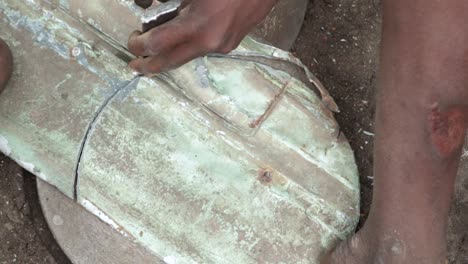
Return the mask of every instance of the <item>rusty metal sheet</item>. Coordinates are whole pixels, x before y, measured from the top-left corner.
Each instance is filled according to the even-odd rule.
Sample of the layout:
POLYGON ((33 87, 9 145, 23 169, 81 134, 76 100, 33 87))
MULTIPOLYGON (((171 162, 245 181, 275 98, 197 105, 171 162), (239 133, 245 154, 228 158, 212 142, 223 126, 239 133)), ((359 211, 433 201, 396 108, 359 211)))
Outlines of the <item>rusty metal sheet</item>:
POLYGON ((141 24, 140 17, 144 10, 136 5, 134 4, 134 0, 102 0, 96 1, 84 0, 39 0, 43 2, 52 2, 52 5, 59 7, 65 10, 74 17, 91 26, 100 32, 104 32, 111 39, 123 47, 127 44, 128 38, 131 33, 136 30, 141 29, 141 24))
POLYGON ((67 255, 74 264, 88 264, 92 263, 107 264, 147 263, 158 264, 164 264, 163 260, 154 255, 145 248, 123 236, 111 228, 92 214, 84 209, 72 200, 65 196, 54 187, 39 179, 37 183, 42 210, 50 228, 53 232, 54 237, 59 243, 61 248, 67 255))
MULTIPOLYGON (((359 218, 359 183, 353 154, 333 117, 326 91, 320 87, 325 105, 305 82, 310 81, 316 85, 318 80, 291 54, 247 38, 238 49, 229 55, 212 55, 195 60, 174 71, 151 78, 135 77, 115 53, 115 47, 106 42, 107 37, 119 43, 110 28, 99 28, 98 24, 72 18, 65 9, 47 1, 20 1, 8 0, 0 3, 0 11, 6 23, 0 25, 1 34, 14 48, 17 67, 13 81, 0 97, 0 150, 43 179, 56 187, 135 244, 141 245, 164 260, 181 263, 316 263, 320 254, 352 232, 359 218), (288 62, 283 69, 256 59, 288 62), (284 69, 295 66, 303 71, 304 79, 284 69)), ((90 16, 95 7, 87 2, 86 10, 82 17, 90 16)))
POLYGON ((58 13, 52 13, 48 10, 31 4, 26 4, 21 1, 1 1, 0 6, 0 15, 3 21, 0 25, 0 36, 10 44, 14 52, 15 64, 15 73, 9 85, 0 97, 0 149, 24 167, 45 180, 57 186, 71 198, 73 194, 76 166, 80 151, 80 147, 88 127, 104 101, 131 76, 131 73, 125 74, 125 64, 106 54, 92 48, 92 42, 79 30, 80 26, 72 21, 66 22, 67 18, 58 13), (107 63, 114 65, 109 71, 107 63))
POLYGON ((222 59, 206 58, 194 61, 170 73, 176 81, 185 80, 191 86, 176 85, 171 78, 151 79, 141 78, 119 93, 98 118, 85 147, 79 173, 78 198, 82 205, 112 220, 110 224, 125 235, 135 239, 162 257, 172 257, 181 263, 317 263, 318 256, 338 239, 342 239, 352 232, 358 218, 359 187, 353 155, 344 137, 339 137, 339 128, 319 99, 303 84, 290 76, 262 66, 265 77, 249 78, 245 72, 236 78, 230 75, 241 67, 250 67, 240 60, 229 61, 230 67, 221 67, 222 59), (206 94, 222 92, 218 97, 219 101, 239 108, 229 119, 210 108, 212 98, 192 97, 195 92, 206 94), (264 120, 254 132, 245 134, 236 129, 241 122, 249 121, 249 113, 265 111, 264 120), (202 62, 217 71, 209 71, 212 77, 205 79, 211 84, 204 87, 196 70, 202 62), (269 112, 249 102, 256 99, 268 106, 267 99, 276 100, 269 112), (256 91, 243 90, 240 86, 257 87, 256 91), (261 92, 265 90, 280 92, 277 96, 261 92))
POLYGON ((268 16, 251 34, 274 46, 286 50, 290 50, 300 32, 310 0, 279 0, 276 5, 268 16))
MULTIPOLYGON (((129 34, 135 30, 141 28, 140 15, 145 11, 135 5, 133 0, 101 0, 97 1, 69 0, 38 0, 36 1, 49 2, 68 11, 74 16, 80 19, 86 23, 93 26, 98 30, 105 33, 119 45, 126 46, 129 34)), ((291 48, 300 31, 305 14, 308 0, 280 0, 268 17, 253 30, 252 35, 277 47, 287 50, 291 48)), ((158 0, 153 3, 158 5, 158 0)))

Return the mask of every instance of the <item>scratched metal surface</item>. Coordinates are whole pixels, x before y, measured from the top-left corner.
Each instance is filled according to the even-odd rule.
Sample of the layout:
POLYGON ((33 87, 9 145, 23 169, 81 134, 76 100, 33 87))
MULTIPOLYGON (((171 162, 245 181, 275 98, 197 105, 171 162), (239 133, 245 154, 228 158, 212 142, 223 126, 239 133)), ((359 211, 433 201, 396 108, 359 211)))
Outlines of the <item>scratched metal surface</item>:
POLYGON ((153 254, 147 249, 128 239, 109 227, 106 223, 101 221, 91 213, 83 209, 72 200, 67 198, 54 187, 41 180, 37 181, 41 206, 49 226, 52 230, 55 238, 64 252, 74 264, 116 264, 141 263, 164 264, 163 260, 153 254))
POLYGON ((103 32, 118 43, 124 47, 127 43, 128 37, 133 31, 141 28, 141 23, 138 15, 142 13, 143 9, 135 5, 133 0, 102 0, 96 1, 84 0, 38 0, 44 2, 50 2, 55 6, 60 7, 66 10, 74 16, 82 20, 83 22, 93 26, 99 31, 103 32))
MULTIPOLYGON (((141 28, 141 24, 138 15, 145 11, 135 5, 133 0, 101 0, 97 1, 69 0, 35 0, 38 1, 52 2, 54 6, 59 6, 67 10, 75 16, 80 18, 85 22, 95 27, 108 35, 118 43, 126 45, 129 34, 135 30, 141 28)), ((255 28, 251 34, 271 44, 284 49, 290 49, 300 31, 309 0, 280 0, 276 6, 267 18, 255 28)), ((159 3, 155 0, 155 4, 159 3)))
POLYGON ((298 77, 241 56, 249 54, 295 61, 290 54, 247 39, 237 51, 237 57, 210 57, 198 59, 166 75, 153 78, 133 77, 122 61, 116 58, 106 45, 99 45, 102 40, 85 30, 86 25, 71 18, 45 2, 7 0, 0 3, 0 13, 5 23, 0 24, 0 33, 14 48, 17 67, 13 81, 0 98, 0 150, 70 197, 76 196, 78 203, 129 239, 144 246, 163 259, 175 260, 179 263, 315 263, 322 252, 353 231, 359 215, 359 184, 353 154, 331 113, 318 97, 298 77))
POLYGON ((98 51, 87 52, 94 55, 83 57, 84 53, 92 49, 88 44, 81 44, 88 39, 78 31, 79 25, 65 22, 60 13, 53 13, 47 10, 41 11, 41 6, 35 6, 19 1, 1 1, 0 6, 0 34, 12 47, 15 60, 15 72, 10 84, 0 97, 0 149, 24 167, 45 180, 57 186, 68 196, 72 198, 76 166, 82 141, 88 125, 94 117, 102 104, 118 86, 123 84, 128 77, 124 69, 125 65, 112 56, 98 51), (81 47, 83 54, 74 57, 71 55, 73 47, 81 47))
MULTIPOLYGON (((225 124, 228 120, 222 119, 201 105, 186 98, 164 83, 142 78, 137 86, 122 91, 102 113, 86 146, 80 170, 79 193, 80 204, 105 212, 115 223, 115 227, 124 234, 133 237, 163 257, 172 256, 181 263, 316 263, 320 253, 334 242, 352 232, 358 216, 358 185, 351 151, 343 138, 337 139, 337 125, 330 119, 323 119, 323 109, 313 109, 320 101, 304 103, 310 95, 301 84, 295 82, 254 136, 244 136, 225 124), (147 113, 165 113, 160 115, 147 113)), ((192 64, 178 71, 194 71, 189 68, 197 66, 192 64)))

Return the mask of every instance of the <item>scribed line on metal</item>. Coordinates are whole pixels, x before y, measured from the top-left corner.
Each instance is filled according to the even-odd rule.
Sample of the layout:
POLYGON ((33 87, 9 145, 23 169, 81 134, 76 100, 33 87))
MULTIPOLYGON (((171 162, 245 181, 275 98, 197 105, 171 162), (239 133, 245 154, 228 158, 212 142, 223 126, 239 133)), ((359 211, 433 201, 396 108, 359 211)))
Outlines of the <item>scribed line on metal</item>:
POLYGON ((129 81, 120 87, 119 87, 113 92, 111 96, 108 97, 98 109, 90 123, 89 123, 81 144, 75 169, 75 177, 74 182, 73 197, 76 202, 78 199, 78 192, 79 176, 79 171, 85 148, 88 142, 93 130, 95 125, 99 119, 103 112, 103 111, 112 101, 120 92, 131 86, 136 86, 141 78, 140 76, 136 76, 136 77, 129 81))

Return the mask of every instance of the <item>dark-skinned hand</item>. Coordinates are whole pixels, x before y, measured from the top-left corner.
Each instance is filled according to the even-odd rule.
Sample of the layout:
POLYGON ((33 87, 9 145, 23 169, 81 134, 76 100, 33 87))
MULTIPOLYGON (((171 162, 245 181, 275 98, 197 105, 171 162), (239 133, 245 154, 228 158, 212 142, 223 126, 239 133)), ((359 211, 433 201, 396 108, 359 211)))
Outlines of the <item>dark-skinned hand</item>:
POLYGON ((139 57, 130 62, 129 66, 139 73, 147 75, 169 70, 184 64, 195 58, 211 53, 227 53, 235 49, 246 35, 267 16, 278 0, 188 0, 183 2, 180 13, 176 18, 145 33, 136 30, 130 37, 128 45, 129 51, 139 57))

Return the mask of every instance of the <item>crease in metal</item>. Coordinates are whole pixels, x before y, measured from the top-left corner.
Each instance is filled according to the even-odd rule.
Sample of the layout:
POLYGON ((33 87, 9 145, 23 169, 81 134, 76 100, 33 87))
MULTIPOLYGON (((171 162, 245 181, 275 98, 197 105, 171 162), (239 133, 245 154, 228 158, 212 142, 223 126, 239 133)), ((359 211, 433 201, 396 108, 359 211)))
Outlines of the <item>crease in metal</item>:
POLYGON ((56 8, 63 14, 80 23, 86 25, 83 29, 91 32, 95 36, 102 40, 101 44, 107 46, 107 50, 109 51, 118 58, 129 64, 129 62, 136 57, 130 53, 126 48, 106 34, 97 28, 93 25, 79 17, 72 14, 66 10, 63 6, 60 5, 56 8))
POLYGON ((293 77, 291 77, 288 81, 274 97, 272 101, 270 103, 264 114, 255 120, 250 124, 254 129, 253 136, 254 134, 255 136, 262 126, 264 122, 271 114, 279 103, 283 97, 286 91, 291 85, 293 81, 293 77))
POLYGON ((101 116, 104 110, 113 100, 120 92, 130 88, 137 87, 138 83, 142 76, 137 76, 116 89, 113 94, 106 99, 96 112, 93 118, 90 123, 89 123, 81 144, 75 169, 75 175, 73 192, 73 197, 76 202, 78 199, 78 187, 80 175, 79 173, 80 167, 85 149, 88 142, 95 126, 95 125, 101 116))
POLYGON ((293 66, 293 70, 298 67, 305 76, 306 82, 303 77, 300 80, 305 83, 309 83, 313 84, 316 91, 315 92, 320 95, 323 103, 329 110, 336 113, 340 112, 339 108, 327 90, 314 74, 312 74, 308 68, 304 65, 298 61, 293 60, 279 56, 269 55, 253 52, 238 52, 234 51, 227 54, 220 54, 216 53, 207 55, 207 57, 220 58, 234 59, 254 62, 257 63, 274 68, 274 69, 284 71, 292 76, 296 76, 292 72, 290 66, 293 66))

